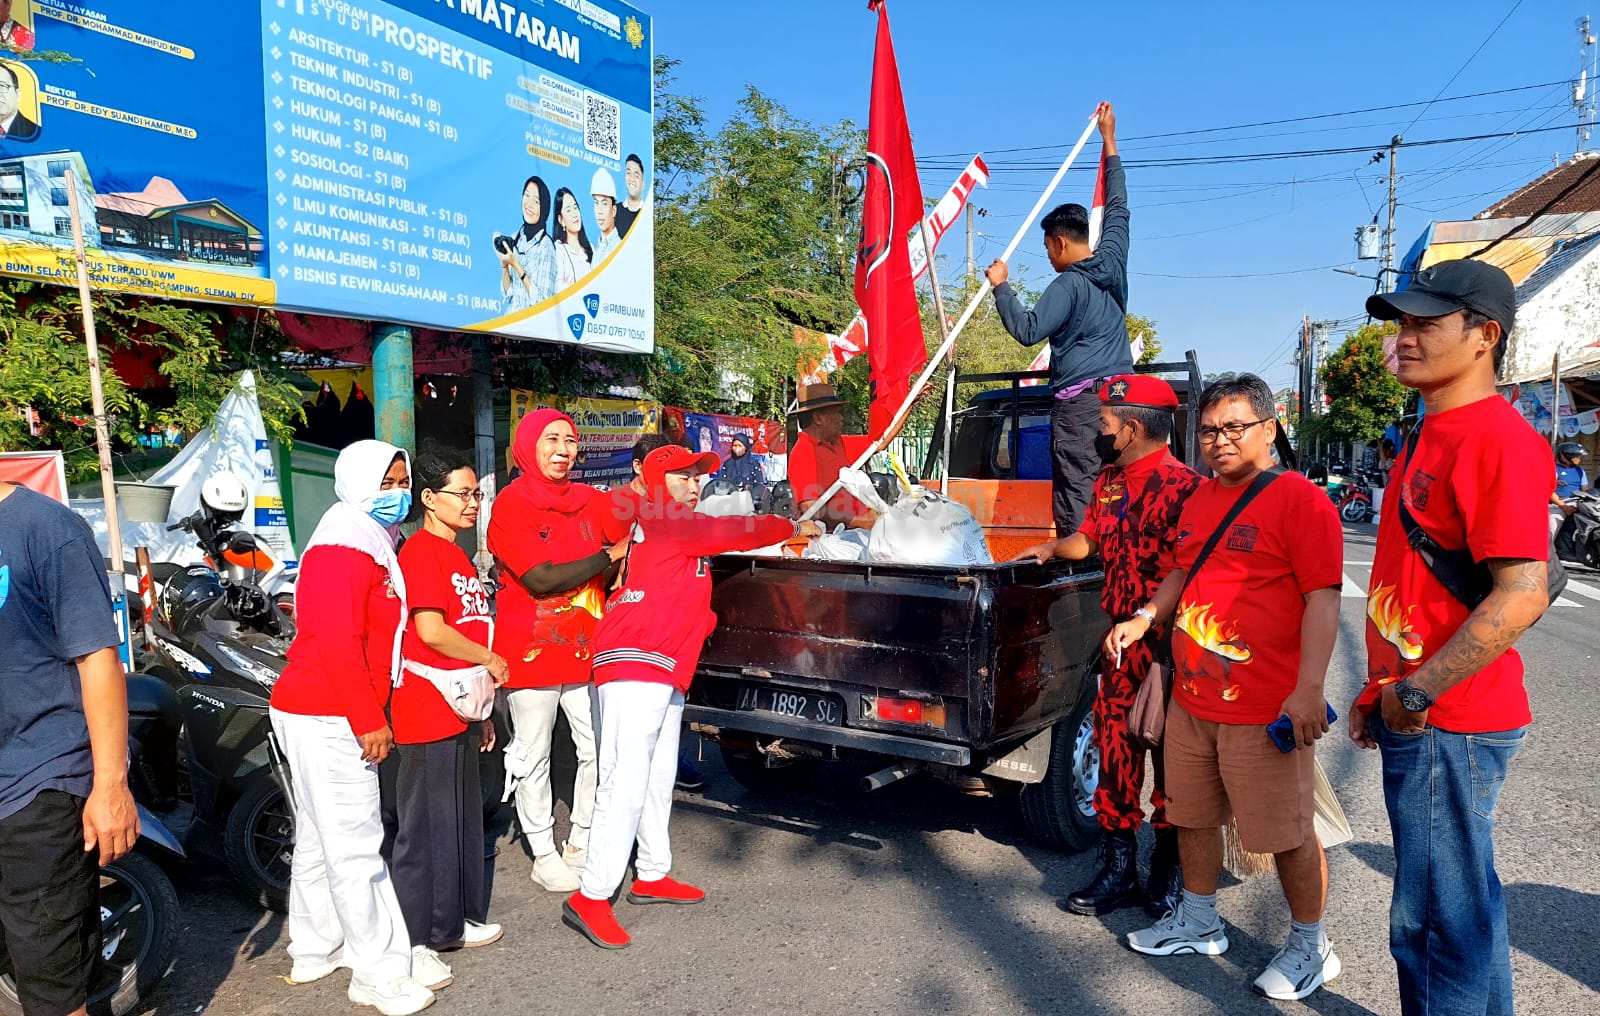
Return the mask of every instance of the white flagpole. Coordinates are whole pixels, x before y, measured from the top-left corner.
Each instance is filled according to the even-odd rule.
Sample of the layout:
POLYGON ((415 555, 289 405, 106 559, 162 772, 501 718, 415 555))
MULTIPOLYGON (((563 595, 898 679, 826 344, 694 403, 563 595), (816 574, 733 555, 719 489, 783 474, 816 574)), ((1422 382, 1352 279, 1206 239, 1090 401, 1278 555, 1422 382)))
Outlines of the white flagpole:
MULTIPOLYGON (((981 286, 973 295, 963 313, 919 376, 883 434, 853 463, 852 468, 859 469, 874 455, 887 446, 903 425, 914 403, 926 388, 932 376, 952 350, 955 342, 992 288, 986 277, 981 286)), ((1026 217, 999 260, 1009 262, 1039 214, 1095 130, 1098 112, 1098 107, 1084 131, 1026 217)), ((840 489, 843 481, 837 480, 801 517, 802 521, 812 519, 840 489)))

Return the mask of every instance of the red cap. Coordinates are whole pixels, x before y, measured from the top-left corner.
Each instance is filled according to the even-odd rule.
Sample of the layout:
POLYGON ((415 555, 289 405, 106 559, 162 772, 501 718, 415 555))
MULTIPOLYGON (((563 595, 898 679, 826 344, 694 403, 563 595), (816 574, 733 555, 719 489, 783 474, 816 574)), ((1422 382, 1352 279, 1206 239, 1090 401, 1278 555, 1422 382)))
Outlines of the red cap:
POLYGON ((702 474, 714 472, 721 466, 721 459, 713 452, 696 453, 680 445, 669 445, 654 450, 646 456, 641 465, 642 474, 646 487, 653 490, 664 485, 664 477, 666 473, 687 472, 702 474))
POLYGON ((1178 399, 1172 387, 1165 380, 1149 375, 1127 374, 1111 378, 1103 384, 1099 391, 1099 399, 1105 405, 1160 409, 1172 411, 1178 410, 1178 399))

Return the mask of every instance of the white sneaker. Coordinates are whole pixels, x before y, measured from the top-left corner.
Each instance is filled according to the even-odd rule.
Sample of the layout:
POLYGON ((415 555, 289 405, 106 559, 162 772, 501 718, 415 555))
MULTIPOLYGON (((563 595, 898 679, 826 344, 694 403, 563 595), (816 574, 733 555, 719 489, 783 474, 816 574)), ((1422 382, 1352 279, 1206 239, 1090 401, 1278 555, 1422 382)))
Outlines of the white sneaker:
POLYGON ((586 864, 586 849, 573 846, 569 844, 563 849, 562 860, 573 872, 581 874, 586 864))
POLYGON ((289 976, 290 982, 295 985, 313 983, 347 966, 340 949, 331 960, 325 963, 312 963, 296 958, 289 976))
POLYGON ((433 992, 410 977, 397 979, 381 985, 369 984, 353 976, 347 994, 349 1000, 359 1005, 375 1007, 384 1016, 408 1016, 430 1006, 435 1000, 433 992))
POLYGON ((453 981, 453 972, 448 964, 444 962, 437 952, 423 945, 417 945, 412 948, 412 965, 411 978, 431 991, 437 991, 449 986, 453 981))
POLYGON ((503 935, 502 925, 490 923, 482 924, 468 920, 464 926, 463 948, 472 948, 490 945, 500 940, 503 935))
POLYGON ((1184 907, 1181 905, 1151 927, 1130 933, 1126 937, 1128 945, 1135 951, 1146 955, 1159 956, 1190 954, 1214 956, 1223 954, 1230 946, 1224 927, 1220 919, 1213 928, 1202 928, 1187 921, 1184 916, 1184 907))
POLYGON ((1325 937, 1316 952, 1305 949, 1301 943, 1293 940, 1278 952, 1262 974, 1254 982, 1254 990, 1267 997, 1279 1000, 1299 1000, 1305 998, 1339 975, 1342 970, 1342 963, 1333 951, 1330 943, 1325 937))
POLYGON ((580 883, 578 875, 562 861, 554 852, 535 859, 531 875, 532 882, 551 892, 571 893, 578 890, 580 883))

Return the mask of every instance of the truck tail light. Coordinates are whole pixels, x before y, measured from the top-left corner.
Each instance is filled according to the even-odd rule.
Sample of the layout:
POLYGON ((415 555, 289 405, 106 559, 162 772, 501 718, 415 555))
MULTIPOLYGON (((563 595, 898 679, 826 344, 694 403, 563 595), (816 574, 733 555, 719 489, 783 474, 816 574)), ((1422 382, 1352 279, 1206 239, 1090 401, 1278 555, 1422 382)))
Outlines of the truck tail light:
POLYGON ((938 727, 945 727, 946 711, 943 703, 879 694, 876 701, 875 717, 881 721, 938 727))

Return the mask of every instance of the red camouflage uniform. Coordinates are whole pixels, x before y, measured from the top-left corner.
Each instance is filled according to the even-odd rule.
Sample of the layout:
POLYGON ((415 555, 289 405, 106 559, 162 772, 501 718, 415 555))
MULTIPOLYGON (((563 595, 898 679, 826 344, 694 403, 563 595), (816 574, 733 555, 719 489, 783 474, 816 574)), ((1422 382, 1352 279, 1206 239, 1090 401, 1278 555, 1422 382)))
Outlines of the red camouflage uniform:
MULTIPOLYGON (((1085 519, 1078 531, 1099 544, 1105 575, 1100 605, 1114 623, 1126 620, 1153 598, 1166 574, 1160 562, 1172 555, 1183 505, 1202 482, 1201 476, 1163 449, 1129 464, 1108 466, 1097 477, 1085 519)), ((1100 756, 1098 785, 1093 802, 1100 825, 1108 831, 1136 830, 1143 817, 1141 796, 1144 774, 1144 752, 1136 750, 1128 740, 1127 717, 1159 645, 1164 645, 1170 634, 1166 626, 1154 628, 1123 653, 1120 666, 1107 657, 1094 710, 1096 737, 1100 756)), ((1167 829, 1162 755, 1156 751, 1151 826, 1167 829)))

